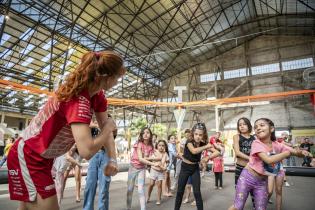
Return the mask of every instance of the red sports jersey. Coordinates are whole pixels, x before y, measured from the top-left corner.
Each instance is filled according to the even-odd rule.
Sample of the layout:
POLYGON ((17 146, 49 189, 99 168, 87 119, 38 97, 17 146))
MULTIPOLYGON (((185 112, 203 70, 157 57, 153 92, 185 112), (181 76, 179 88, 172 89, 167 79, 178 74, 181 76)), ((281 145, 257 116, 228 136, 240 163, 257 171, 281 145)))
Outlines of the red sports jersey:
POLYGON ((78 97, 66 102, 58 102, 54 96, 50 98, 45 105, 33 119, 29 125, 22 134, 18 141, 15 142, 8 155, 9 192, 11 200, 30 201, 35 201, 38 192, 43 199, 52 196, 56 194, 54 183, 51 173, 53 162, 53 158, 57 157, 65 153, 71 148, 74 143, 73 135, 70 127, 71 123, 83 123, 90 124, 93 112, 105 112, 107 109, 107 101, 102 90, 91 98, 87 91, 82 91, 78 97))
POLYGON ((90 97, 87 91, 82 91, 78 97, 66 102, 58 102, 55 97, 50 97, 45 105, 33 119, 30 124, 21 135, 25 142, 25 145, 29 146, 34 151, 45 158, 55 158, 69 151, 74 143, 74 139, 72 133, 70 125, 72 123, 83 123, 90 124, 94 109, 95 112, 103 112, 107 110, 107 101, 102 90, 91 98, 90 97))

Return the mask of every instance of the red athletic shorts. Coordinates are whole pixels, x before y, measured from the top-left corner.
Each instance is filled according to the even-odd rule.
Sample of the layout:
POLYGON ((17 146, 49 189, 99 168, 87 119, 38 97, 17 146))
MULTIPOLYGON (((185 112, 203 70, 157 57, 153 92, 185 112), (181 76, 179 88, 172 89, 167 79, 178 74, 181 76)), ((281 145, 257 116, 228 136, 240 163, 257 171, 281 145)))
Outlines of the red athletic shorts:
POLYGON ((52 196, 56 194, 56 192, 53 178, 52 177, 51 171, 53 163, 53 159, 46 159, 42 157, 38 154, 31 150, 28 146, 23 143, 25 142, 21 139, 14 143, 9 152, 7 161, 8 173, 10 200, 17 200, 26 202, 35 201, 36 199, 37 193, 44 199, 52 196))

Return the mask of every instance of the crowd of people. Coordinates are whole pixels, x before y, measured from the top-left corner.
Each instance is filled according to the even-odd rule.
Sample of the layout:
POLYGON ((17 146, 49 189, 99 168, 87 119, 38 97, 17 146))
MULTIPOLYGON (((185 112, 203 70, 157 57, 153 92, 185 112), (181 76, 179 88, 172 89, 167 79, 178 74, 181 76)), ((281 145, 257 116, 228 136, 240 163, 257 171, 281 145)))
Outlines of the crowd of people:
MULTIPOLYGON (((89 52, 82 57, 80 65, 70 74, 31 122, 20 137, 11 142, 10 149, 5 156, 9 173, 9 190, 11 199, 20 201, 19 210, 43 209, 48 210, 58 210, 61 205, 67 178, 70 170, 75 170, 76 190, 76 202, 81 202, 80 192, 81 188, 81 162, 83 158, 89 160, 89 164, 84 193, 83 209, 93 209, 97 186, 99 188, 98 203, 98 209, 109 209, 109 188, 112 176, 118 172, 118 168, 114 140, 117 133, 117 128, 114 121, 107 113, 106 91, 112 88, 126 72, 121 56, 111 51, 89 52)), ((145 127, 141 130, 137 142, 132 146, 126 191, 126 209, 132 209, 133 189, 137 186, 139 203, 141 210, 147 209, 147 203, 151 201, 151 193, 156 184, 157 192, 156 205, 161 205, 163 197, 174 197, 174 210, 180 210, 182 203, 189 203, 189 194, 193 194, 195 199, 192 203, 199 210, 203 210, 203 198, 200 190, 201 180, 205 173, 209 162, 212 161, 212 170, 215 176, 214 188, 219 190, 223 188, 224 155, 225 149, 224 142, 220 140, 220 131, 209 138, 207 128, 204 123, 198 122, 190 129, 185 129, 184 138, 178 143, 175 135, 168 136, 167 140, 161 139, 154 135, 149 127, 145 127), (146 195, 146 173, 149 173, 149 184, 146 195), (171 173, 174 168, 174 178, 172 184, 171 173)), ((236 157, 235 184, 235 196, 234 203, 229 209, 242 210, 249 194, 252 198, 253 208, 257 210, 265 210, 274 187, 276 191, 276 209, 280 210, 282 201, 282 187, 285 177, 282 161, 289 161, 291 156, 304 157, 303 165, 311 166, 310 142, 306 138, 300 148, 295 148, 286 141, 285 136, 281 139, 277 139, 275 135, 275 125, 271 120, 264 118, 257 119, 253 126, 247 118, 240 118, 237 123, 238 134, 233 137, 233 146, 236 157)))

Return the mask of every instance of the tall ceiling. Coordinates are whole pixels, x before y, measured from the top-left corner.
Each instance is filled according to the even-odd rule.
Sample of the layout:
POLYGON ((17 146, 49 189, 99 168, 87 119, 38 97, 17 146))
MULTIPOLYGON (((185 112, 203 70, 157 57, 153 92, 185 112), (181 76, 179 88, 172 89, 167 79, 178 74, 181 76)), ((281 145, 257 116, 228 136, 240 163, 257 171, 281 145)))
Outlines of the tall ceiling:
MULTIPOLYGON (((54 82, 57 78, 73 70, 80 61, 80 57, 86 52, 113 49, 121 53, 124 58, 128 73, 123 79, 108 95, 114 97, 151 99, 158 91, 163 81, 186 70, 192 66, 206 61, 260 35, 299 35, 314 36, 315 28, 315 1, 309 0, 152 0, 145 1, 131 0, 93 0, 89 1, 79 0, 44 0, 40 1, 30 0, 6 0, 1 3, 0 30, 0 79, 48 90, 53 90, 54 82)), ((36 111, 44 101, 40 96, 34 96, 30 99, 30 93, 17 91, 1 86, 1 109, 19 109, 36 111)))

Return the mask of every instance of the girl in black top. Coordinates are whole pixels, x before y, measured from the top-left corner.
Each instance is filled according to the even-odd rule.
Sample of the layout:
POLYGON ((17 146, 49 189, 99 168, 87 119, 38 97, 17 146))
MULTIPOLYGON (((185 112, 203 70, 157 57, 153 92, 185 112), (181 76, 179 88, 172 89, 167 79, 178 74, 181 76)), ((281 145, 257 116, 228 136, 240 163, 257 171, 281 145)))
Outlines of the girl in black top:
MULTIPOLYGON (((251 136, 252 128, 252 126, 248 118, 242 117, 237 122, 237 129, 239 134, 234 135, 233 138, 233 146, 236 158, 235 180, 235 187, 237 184, 237 182, 240 175, 242 171, 247 164, 248 163, 251 150, 251 145, 255 138, 252 134, 251 136)), ((254 209, 255 209, 254 202, 254 197, 252 191, 250 191, 251 196, 254 209)))
POLYGON ((216 157, 220 155, 220 154, 212 145, 207 142, 208 137, 206 128, 204 123, 198 123, 193 126, 191 132, 191 136, 188 140, 185 145, 182 164, 178 182, 178 188, 175 203, 175 210, 179 210, 181 205, 184 192, 187 181, 189 176, 192 176, 192 183, 194 196, 196 201, 196 205, 198 210, 203 210, 203 202, 200 190, 200 173, 199 164, 201 157, 202 151, 208 149, 213 153, 208 157, 208 160, 216 157))
POLYGON ((251 145, 255 138, 252 134, 251 136, 252 128, 252 126, 250 122, 247 118, 243 117, 238 120, 237 125, 237 129, 239 133, 239 134, 233 136, 233 146, 236 158, 237 158, 236 162, 235 179, 235 186, 237 183, 238 179, 241 172, 248 162, 249 161, 249 157, 251 150, 251 145))

